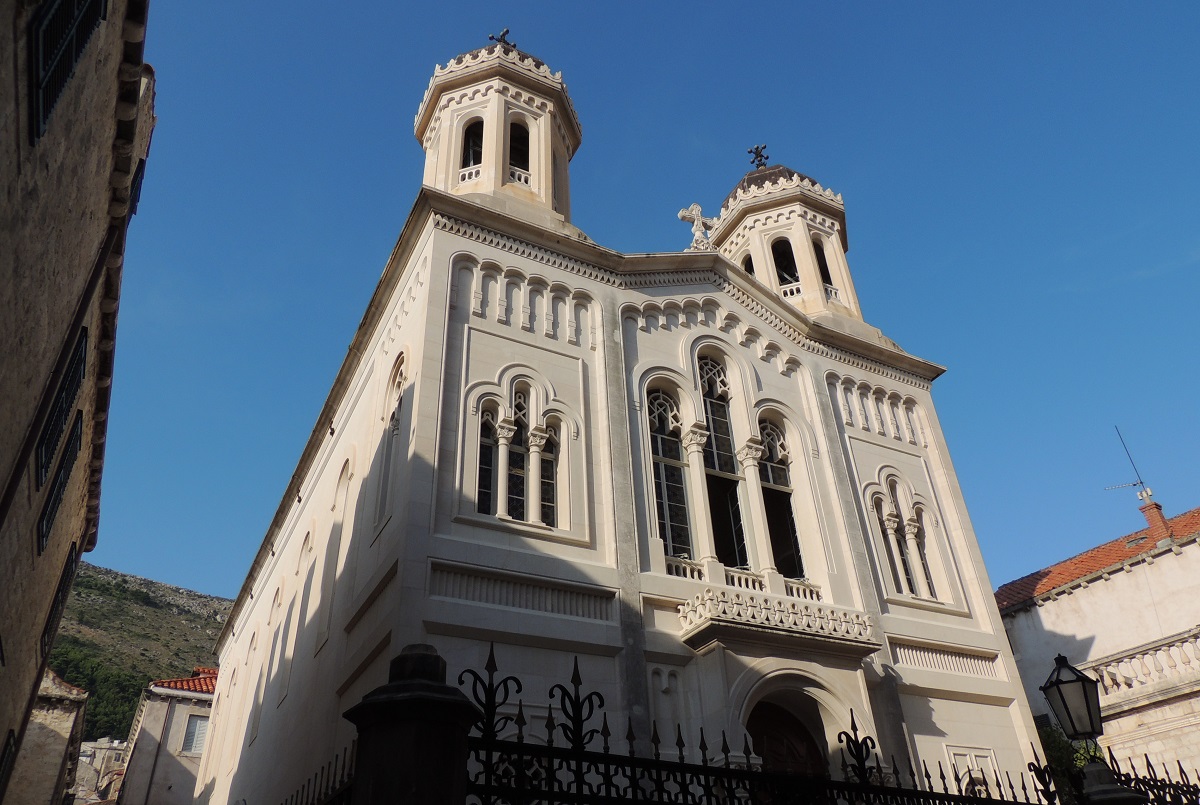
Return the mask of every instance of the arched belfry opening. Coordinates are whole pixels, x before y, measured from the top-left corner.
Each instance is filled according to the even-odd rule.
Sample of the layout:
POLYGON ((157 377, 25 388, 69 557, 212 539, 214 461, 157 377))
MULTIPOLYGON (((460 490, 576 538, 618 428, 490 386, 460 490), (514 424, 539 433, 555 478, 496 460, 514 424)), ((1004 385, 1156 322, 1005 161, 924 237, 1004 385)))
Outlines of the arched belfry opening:
POLYGON ((750 737, 753 752, 761 758, 765 770, 815 777, 829 777, 829 759, 824 744, 824 731, 816 702, 799 691, 791 693, 778 694, 755 704, 746 723, 746 730, 750 737))
POLYGON ((483 160, 484 124, 482 120, 474 120, 464 130, 460 168, 465 169, 480 166, 483 160))
POLYGON ((512 121, 509 127, 509 181, 529 186, 530 182, 530 131, 522 121, 512 121))

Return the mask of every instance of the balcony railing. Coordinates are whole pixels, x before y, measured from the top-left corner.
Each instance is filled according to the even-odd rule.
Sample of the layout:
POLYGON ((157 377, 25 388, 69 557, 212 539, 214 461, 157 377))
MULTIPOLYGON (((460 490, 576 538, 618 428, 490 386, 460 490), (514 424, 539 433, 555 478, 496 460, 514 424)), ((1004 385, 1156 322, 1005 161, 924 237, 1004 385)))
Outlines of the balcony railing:
POLYGON ((809 601, 821 602, 822 598, 820 588, 808 581, 803 579, 785 579, 785 587, 789 596, 809 601))
POLYGON ((509 181, 529 187, 531 184, 531 175, 529 171, 518 168, 514 166, 509 166, 509 181))
POLYGON ((703 567, 697 562, 684 558, 672 556, 666 556, 666 571, 668 575, 683 578, 704 581, 704 576, 703 567))
POLYGON ((474 180, 480 178, 481 174, 481 166, 471 166, 460 170, 459 179, 460 183, 474 180))
POLYGON ((801 285, 798 281, 793 283, 781 286, 780 293, 784 298, 800 297, 801 293, 801 285))
POLYGON ((1200 627, 1177 634, 1156 643, 1143 645, 1122 654, 1112 655, 1081 665, 1082 670, 1091 670, 1100 681, 1102 701, 1109 702, 1151 692, 1144 689, 1159 683, 1182 683, 1186 681, 1193 683, 1200 677, 1200 627))
POLYGON ((832 285, 826 284, 824 286, 826 299, 829 301, 833 301, 840 302, 840 294, 838 289, 832 285))
POLYGON ((701 645, 731 633, 772 632, 779 636, 817 640, 826 645, 838 645, 847 653, 864 656, 879 648, 871 619, 864 613, 831 605, 762 593, 749 593, 727 588, 708 588, 679 607, 679 616, 683 630, 682 638, 690 644, 701 645))
POLYGON ((731 568, 725 568, 725 581, 727 586, 744 590, 761 592, 765 590, 765 583, 762 577, 758 574, 746 570, 731 568))

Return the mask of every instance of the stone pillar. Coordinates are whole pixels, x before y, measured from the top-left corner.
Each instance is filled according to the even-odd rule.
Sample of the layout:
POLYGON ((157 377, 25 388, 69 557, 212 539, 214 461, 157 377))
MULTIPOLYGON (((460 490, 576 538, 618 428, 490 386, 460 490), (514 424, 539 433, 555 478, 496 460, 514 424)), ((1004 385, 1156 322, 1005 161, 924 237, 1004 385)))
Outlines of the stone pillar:
POLYGON ((693 540, 694 559, 705 565, 706 581, 724 583, 723 569, 719 571, 720 578, 710 575, 710 568, 714 573, 721 565, 717 559, 712 527, 707 501, 706 471, 704 465, 703 451, 708 437, 707 431, 698 427, 694 427, 683 434, 683 444, 687 453, 688 466, 687 479, 687 487, 689 495, 689 515, 693 540))
POLYGON ((498 472, 496 486, 497 491, 496 512, 497 517, 508 517, 508 495, 509 455, 511 439, 516 434, 516 428, 510 421, 506 420, 497 424, 498 454, 496 472, 498 472))
POLYGON ((467 777, 468 733, 480 712, 458 688, 446 685, 446 664, 434 647, 420 643, 406 646, 390 663, 389 682, 365 695, 362 700, 343 715, 357 727, 358 735, 352 805, 457 805, 464 802, 467 777))
POLYGON ((736 454, 744 475, 748 501, 749 537, 747 541, 748 558, 750 566, 756 573, 775 570, 758 464, 765 451, 756 438, 744 445, 736 454))
POLYGON ((927 599, 932 598, 931 592, 926 575, 926 568, 925 559, 917 536, 920 528, 919 524, 914 518, 905 522, 904 530, 908 551, 910 571, 913 577, 913 582, 916 588, 916 593, 919 597, 927 599))
POLYGON ((527 509, 527 521, 534 523, 542 523, 541 506, 541 488, 542 450, 548 438, 548 433, 539 427, 530 431, 528 439, 528 458, 526 498, 528 502, 527 509))
POLYGON ((911 562, 907 558, 904 545, 899 536, 899 517, 893 512, 889 512, 884 518, 886 537, 890 545, 896 565, 894 568, 900 592, 904 594, 912 594, 905 572, 905 566, 909 566, 909 571, 915 578, 916 574, 912 572, 911 562))

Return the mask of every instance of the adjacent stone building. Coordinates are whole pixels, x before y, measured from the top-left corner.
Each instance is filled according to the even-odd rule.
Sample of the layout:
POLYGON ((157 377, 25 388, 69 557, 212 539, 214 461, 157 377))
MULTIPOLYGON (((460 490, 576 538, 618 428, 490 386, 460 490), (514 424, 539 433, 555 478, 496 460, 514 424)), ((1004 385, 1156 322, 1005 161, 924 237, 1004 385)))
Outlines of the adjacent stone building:
POLYGON ((0 272, 5 289, 0 296, 0 565, 0 799, 5 790, 79 557, 95 545, 125 238, 138 193, 153 124, 154 73, 142 62, 147 0, 0 0, 0 63, 5 80, 0 82, 0 272))
POLYGON ((1147 527, 999 587, 996 597, 1033 712, 1050 720, 1049 708, 1038 688, 1052 672, 1055 656, 1061 652, 1074 665, 1099 680, 1105 733, 1099 743, 1112 749, 1119 762, 1135 759, 1141 767, 1146 756, 1159 767, 1174 770, 1178 761, 1190 772, 1200 766, 1200 598, 1197 581, 1200 577, 1200 508, 1166 519, 1160 505, 1143 492, 1147 527))
POLYGON ((191 677, 153 681, 142 694, 129 735, 130 752, 119 797, 119 805, 191 805, 200 759, 205 746, 217 675, 217 669, 197 667, 191 677))
POLYGON ((19 755, 3 800, 8 805, 42 805, 63 803, 68 792, 75 784, 88 692, 65 682, 48 669, 39 687, 36 703, 28 723, 19 755))
POLYGON ((693 228, 676 253, 621 254, 595 243, 571 222, 570 163, 581 143, 581 128, 562 78, 535 57, 496 43, 438 67, 417 113, 414 131, 426 154, 424 182, 218 643, 222 672, 196 796, 207 803, 281 802, 355 737, 342 713, 387 679, 388 660, 408 643, 434 643, 454 673, 483 666, 492 643, 503 671, 524 681, 526 718, 545 718, 544 690, 569 679, 575 655, 584 678, 604 694, 609 719, 648 737, 652 721, 696 747, 698 735, 751 735, 775 766, 838 774, 837 734, 855 720, 891 753, 969 773, 1024 769, 1034 729, 929 390, 943 368, 907 353, 863 318, 850 270, 844 199, 813 179, 760 158, 710 219, 695 205, 678 212, 693 228))

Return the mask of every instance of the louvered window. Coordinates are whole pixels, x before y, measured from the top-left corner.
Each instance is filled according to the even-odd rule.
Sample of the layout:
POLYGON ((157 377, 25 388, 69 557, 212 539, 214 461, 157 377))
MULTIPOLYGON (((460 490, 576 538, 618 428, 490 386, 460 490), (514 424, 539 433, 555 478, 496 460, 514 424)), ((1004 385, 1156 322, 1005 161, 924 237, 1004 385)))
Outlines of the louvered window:
POLYGON ((107 0, 45 0, 30 23, 29 36, 31 91, 31 114, 32 138, 34 142, 45 133, 50 114, 74 72, 75 67, 93 33, 107 14, 107 0))

